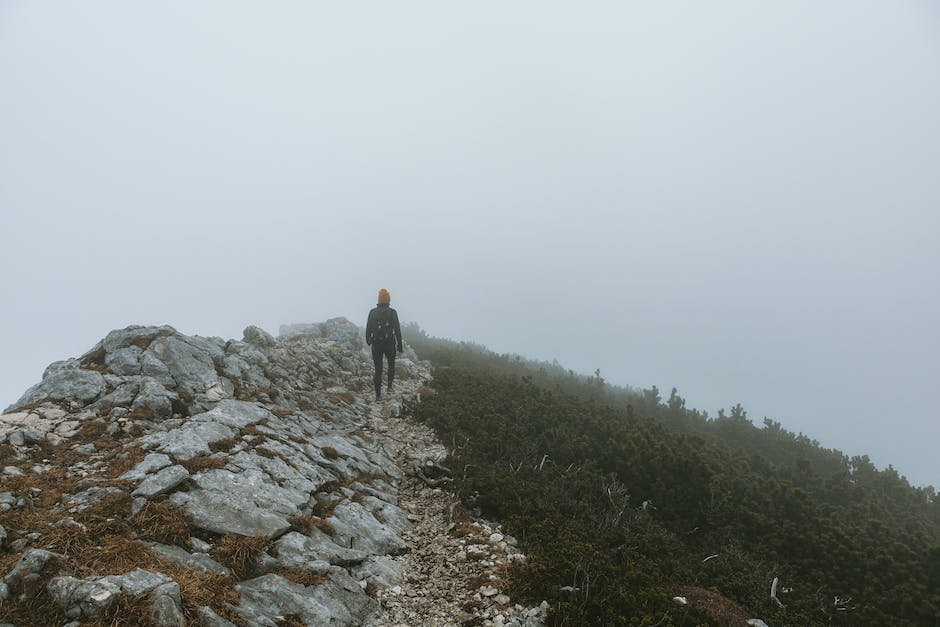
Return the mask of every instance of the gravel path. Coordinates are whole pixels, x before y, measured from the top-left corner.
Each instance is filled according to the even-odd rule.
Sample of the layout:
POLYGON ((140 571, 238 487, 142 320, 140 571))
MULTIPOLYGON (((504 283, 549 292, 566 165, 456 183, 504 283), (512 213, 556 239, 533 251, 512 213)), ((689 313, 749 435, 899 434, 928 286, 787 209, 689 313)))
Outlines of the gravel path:
POLYGON ((446 457, 447 451, 429 428, 400 416, 401 398, 415 395, 422 381, 405 381, 388 399, 373 404, 366 432, 395 459, 402 474, 398 484, 399 505, 407 512, 413 527, 402 536, 410 550, 394 559, 404 566, 403 580, 397 585, 378 592, 383 612, 373 625, 380 627, 427 625, 444 626, 473 625, 505 625, 535 627, 543 625, 548 604, 529 609, 516 604, 502 591, 502 575, 512 561, 525 559, 513 538, 504 535, 499 525, 480 520, 457 520, 460 511, 453 495, 419 476, 433 477, 438 466, 446 457))

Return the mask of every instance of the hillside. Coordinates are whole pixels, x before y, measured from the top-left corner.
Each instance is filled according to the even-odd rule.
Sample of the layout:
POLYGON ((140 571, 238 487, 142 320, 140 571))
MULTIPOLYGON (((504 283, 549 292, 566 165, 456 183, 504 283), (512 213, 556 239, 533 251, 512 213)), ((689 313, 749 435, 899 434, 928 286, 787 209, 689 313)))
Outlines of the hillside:
POLYGON ((541 625, 936 625, 940 611, 940 500, 932 488, 913 488, 892 469, 877 470, 866 457, 850 458, 768 420, 757 428, 740 405, 714 418, 686 406, 679 393, 611 387, 598 376, 577 375, 559 366, 491 352, 477 345, 433 338, 409 326, 394 393, 380 404, 371 401, 371 360, 358 327, 342 318, 323 323, 282 327, 279 338, 249 326, 241 341, 186 336, 169 327, 131 327, 113 332, 80 357, 50 364, 42 378, 0 417, 0 623, 18 625, 508 625, 534 627, 541 625))
POLYGON ((50 364, 40 381, 0 416, 0 623, 18 625, 358 625, 496 623, 532 627, 542 624, 547 606, 524 607, 510 602, 500 578, 510 562, 525 560, 513 539, 502 535, 496 525, 464 516, 453 496, 438 487, 448 479, 440 464, 447 452, 428 429, 398 416, 402 402, 416 397, 429 377, 429 366, 408 349, 398 363, 396 389, 384 403, 371 403, 371 362, 359 328, 342 318, 318 324, 283 327, 279 339, 250 326, 241 341, 186 336, 169 327, 131 327, 113 332, 80 357, 50 364))
POLYGON ((503 520, 531 559, 512 573, 514 596, 549 599, 551 624, 745 625, 749 616, 760 616, 768 625, 936 625, 940 619, 940 499, 931 487, 914 488, 891 468, 878 471, 866 457, 850 458, 766 419, 762 428, 754 426, 739 405, 713 419, 687 407, 675 389, 665 401, 656 390, 614 389, 597 376, 579 376, 553 364, 530 362, 517 356, 496 355, 477 345, 430 338, 413 326, 405 333, 412 345, 435 364, 432 395, 406 409, 418 420, 431 426, 452 449, 447 464, 464 470, 451 487, 480 514, 503 520))

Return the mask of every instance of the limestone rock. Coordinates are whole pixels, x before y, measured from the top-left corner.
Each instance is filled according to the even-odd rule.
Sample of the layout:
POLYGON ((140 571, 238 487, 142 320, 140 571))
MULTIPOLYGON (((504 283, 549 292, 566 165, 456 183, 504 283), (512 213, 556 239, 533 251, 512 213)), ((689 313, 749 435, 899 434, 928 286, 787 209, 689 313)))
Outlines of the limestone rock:
POLYGON ((4 412, 9 412, 16 408, 24 407, 42 401, 74 401, 81 406, 85 406, 97 399, 105 390, 105 381, 100 373, 79 368, 62 368, 48 372, 47 376, 39 383, 27 390, 20 399, 4 412))
POLYGON ((287 533, 277 541, 276 546, 278 561, 281 566, 299 568, 307 570, 318 571, 322 569, 323 564, 330 565, 350 566, 359 564, 368 558, 369 554, 365 552, 340 546, 335 543, 324 533, 318 529, 314 528, 306 535, 295 532, 287 533))
POLYGON ((111 352, 107 352, 105 358, 105 364, 112 373, 125 376, 136 375, 140 374, 140 357, 142 352, 141 348, 135 345, 131 345, 117 349, 111 352))
POLYGON ((130 481, 140 481, 150 472, 157 471, 173 464, 172 460, 168 455, 157 453, 152 453, 147 456, 130 470, 121 475, 119 479, 130 481))
POLYGON ((156 543, 150 543, 151 548, 156 554, 162 558, 185 567, 211 572, 215 572, 226 575, 231 574, 231 570, 227 567, 217 562, 206 555, 197 553, 192 554, 180 547, 156 543))
POLYGON ((277 341, 268 333, 259 327, 251 325, 245 328, 243 335, 243 341, 250 344, 263 348, 270 347, 274 345, 277 341))
POLYGON ((241 598, 240 609, 247 610, 250 615, 264 617, 273 620, 278 616, 293 615, 306 625, 361 625, 379 609, 376 601, 363 594, 354 581, 352 590, 332 578, 319 586, 307 587, 289 581, 277 575, 269 574, 238 584, 237 588, 241 598))
POLYGON ((14 566, 11 571, 4 576, 2 581, 10 590, 15 591, 39 579, 39 575, 45 567, 49 561, 56 557, 62 557, 59 554, 40 549, 35 549, 27 551, 23 554, 14 566))
POLYGON ((338 505, 334 511, 332 516, 327 519, 333 528, 333 538, 341 545, 375 554, 396 554, 407 549, 407 545, 395 532, 391 527, 378 521, 373 514, 358 503, 347 500, 338 505))
POLYGON ((236 503, 226 495, 205 490, 173 493, 170 497, 171 502, 184 508, 191 521, 198 527, 217 533, 234 533, 247 536, 255 536, 278 537, 290 528, 290 524, 285 517, 269 512, 250 503, 236 503))
POLYGON ((141 496, 146 498, 150 498, 170 491, 184 481, 189 477, 189 472, 182 466, 178 465, 174 465, 165 468, 145 478, 138 488, 132 492, 132 496, 141 496))

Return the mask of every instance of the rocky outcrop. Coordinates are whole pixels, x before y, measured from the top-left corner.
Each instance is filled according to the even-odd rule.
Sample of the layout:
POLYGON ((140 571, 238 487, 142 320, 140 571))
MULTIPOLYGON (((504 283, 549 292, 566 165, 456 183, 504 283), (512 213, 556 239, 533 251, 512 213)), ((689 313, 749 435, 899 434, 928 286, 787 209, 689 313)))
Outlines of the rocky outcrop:
MULTIPOLYGON (((134 327, 113 331, 81 357, 55 363, 0 419, 0 442, 7 460, 0 489, 0 510, 5 510, 2 546, 21 557, 0 585, 0 601, 13 605, 13 618, 39 593, 52 603, 62 621, 95 620, 133 604, 146 606, 153 624, 279 625, 289 618, 307 624, 385 624, 384 616, 399 606, 408 575, 417 567, 408 558, 432 542, 414 534, 422 520, 410 495, 403 504, 401 489, 431 490, 420 472, 426 452, 444 448, 421 439, 410 458, 402 458, 402 433, 389 440, 386 426, 393 420, 404 430, 398 409, 428 378, 431 370, 408 348, 398 361, 396 390, 381 406, 370 402, 372 367, 361 329, 343 318, 322 323, 282 327, 279 339, 254 326, 246 328, 242 341, 186 336, 169 327, 134 327)), ((485 554, 474 555, 465 538, 447 534, 448 524, 422 531, 440 536, 450 555, 443 562, 476 564, 461 575, 477 577, 520 554, 513 544, 487 540, 485 554)), ((519 617, 518 624, 539 624, 544 610, 513 611, 504 595, 490 597, 475 588, 463 590, 480 609, 502 603, 504 619, 519 617)), ((480 610, 476 617, 484 621, 498 613, 480 610)), ((456 608, 447 615, 454 620, 468 617, 456 608)), ((422 558, 433 563, 441 556, 430 552, 422 558)), ((457 594, 457 588, 441 588, 439 594, 457 594)), ((455 608, 468 599, 452 599, 455 608)))

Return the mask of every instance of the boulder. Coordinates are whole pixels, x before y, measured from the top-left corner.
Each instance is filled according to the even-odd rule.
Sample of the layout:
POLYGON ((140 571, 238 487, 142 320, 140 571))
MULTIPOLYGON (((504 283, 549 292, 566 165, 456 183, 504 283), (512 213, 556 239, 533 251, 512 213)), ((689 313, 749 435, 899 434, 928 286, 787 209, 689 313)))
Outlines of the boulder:
POLYGON ((355 581, 334 571, 326 582, 313 588, 294 583, 275 574, 270 574, 243 582, 236 586, 241 598, 239 609, 251 616, 265 617, 273 621, 282 616, 293 615, 306 625, 363 625, 378 611, 378 603, 363 593, 355 581))
POLYGON ((183 398, 190 397, 203 393, 209 388, 219 383, 219 378, 210 354, 203 345, 194 345, 193 338, 183 338, 179 336, 165 336, 157 339, 151 344, 149 349, 168 369, 170 375, 176 383, 176 390, 183 398))
POLYGON ((105 364, 111 372, 117 375, 127 376, 138 375, 141 369, 140 358, 142 352, 141 348, 135 345, 132 345, 117 349, 112 352, 106 353, 105 360, 105 364))
POLYGON ((140 379, 140 389, 131 407, 137 413, 159 420, 171 417, 173 413, 173 404, 180 398, 177 393, 166 388, 158 379, 143 375, 140 379))
POLYGON ((333 515, 326 519, 332 525, 334 541, 340 545, 377 555, 388 554, 392 555, 400 553, 407 549, 407 545, 389 525, 381 523, 370 512, 357 502, 345 500, 334 509, 333 515))
POLYGON ((100 344, 106 353, 112 353, 124 348, 134 346, 144 350, 152 341, 158 337, 172 335, 176 335, 177 331, 172 326, 146 326, 132 325, 123 329, 111 331, 100 344))
POLYGON ((170 457, 164 454, 156 453, 150 453, 142 461, 137 464, 130 470, 121 475, 119 479, 130 481, 140 481, 149 473, 156 471, 171 465, 173 463, 170 457))
POLYGON ((13 592, 38 580, 41 573, 49 561, 56 557, 63 557, 56 553, 40 549, 34 549, 25 552, 20 558, 9 573, 4 576, 2 582, 13 592))
POLYGON ((281 537, 275 544, 279 565, 286 567, 292 567, 306 570, 319 571, 325 563, 327 567, 331 565, 350 566, 362 563, 369 557, 368 553, 338 545, 327 535, 318 529, 314 528, 306 535, 295 532, 288 533, 281 537))
POLYGON ((277 342, 269 333, 258 327, 253 325, 245 328, 243 334, 243 342, 263 348, 271 347, 277 342))
POLYGON ((184 466, 174 465, 162 469, 154 474, 147 476, 139 486, 132 492, 132 496, 141 496, 147 498, 152 498, 158 495, 166 493, 170 491, 191 476, 184 466))
POLYGON ((204 490, 194 490, 189 492, 176 492, 170 495, 170 501, 176 505, 184 508, 191 522, 197 527, 220 534, 233 533, 248 536, 278 537, 290 528, 290 524, 285 516, 275 514, 257 506, 250 502, 238 503, 226 494, 204 490))
MULTIPOLYGON (((47 591, 54 602, 65 611, 67 617, 73 619, 84 618, 93 620, 98 618, 105 609, 122 595, 137 597, 158 591, 154 596, 154 600, 164 595, 179 606, 179 587, 166 575, 140 569, 136 569, 122 575, 114 575, 81 579, 70 576, 61 576, 52 578, 47 585, 47 591)), ((161 607, 161 615, 166 615, 166 601, 160 603, 161 607)), ((175 626, 183 623, 170 623, 175 626)))
POLYGON ((231 575, 231 569, 215 561, 205 554, 195 553, 190 553, 181 547, 156 543, 151 543, 150 545, 153 552, 163 559, 167 560, 185 567, 210 572, 214 572, 225 575, 231 575))
POLYGON ((47 374, 41 382, 35 385, 25 392, 21 398, 4 412, 5 413, 43 401, 66 402, 75 402, 82 407, 96 400, 105 390, 105 380, 99 372, 77 368, 62 368, 53 370, 47 374))

